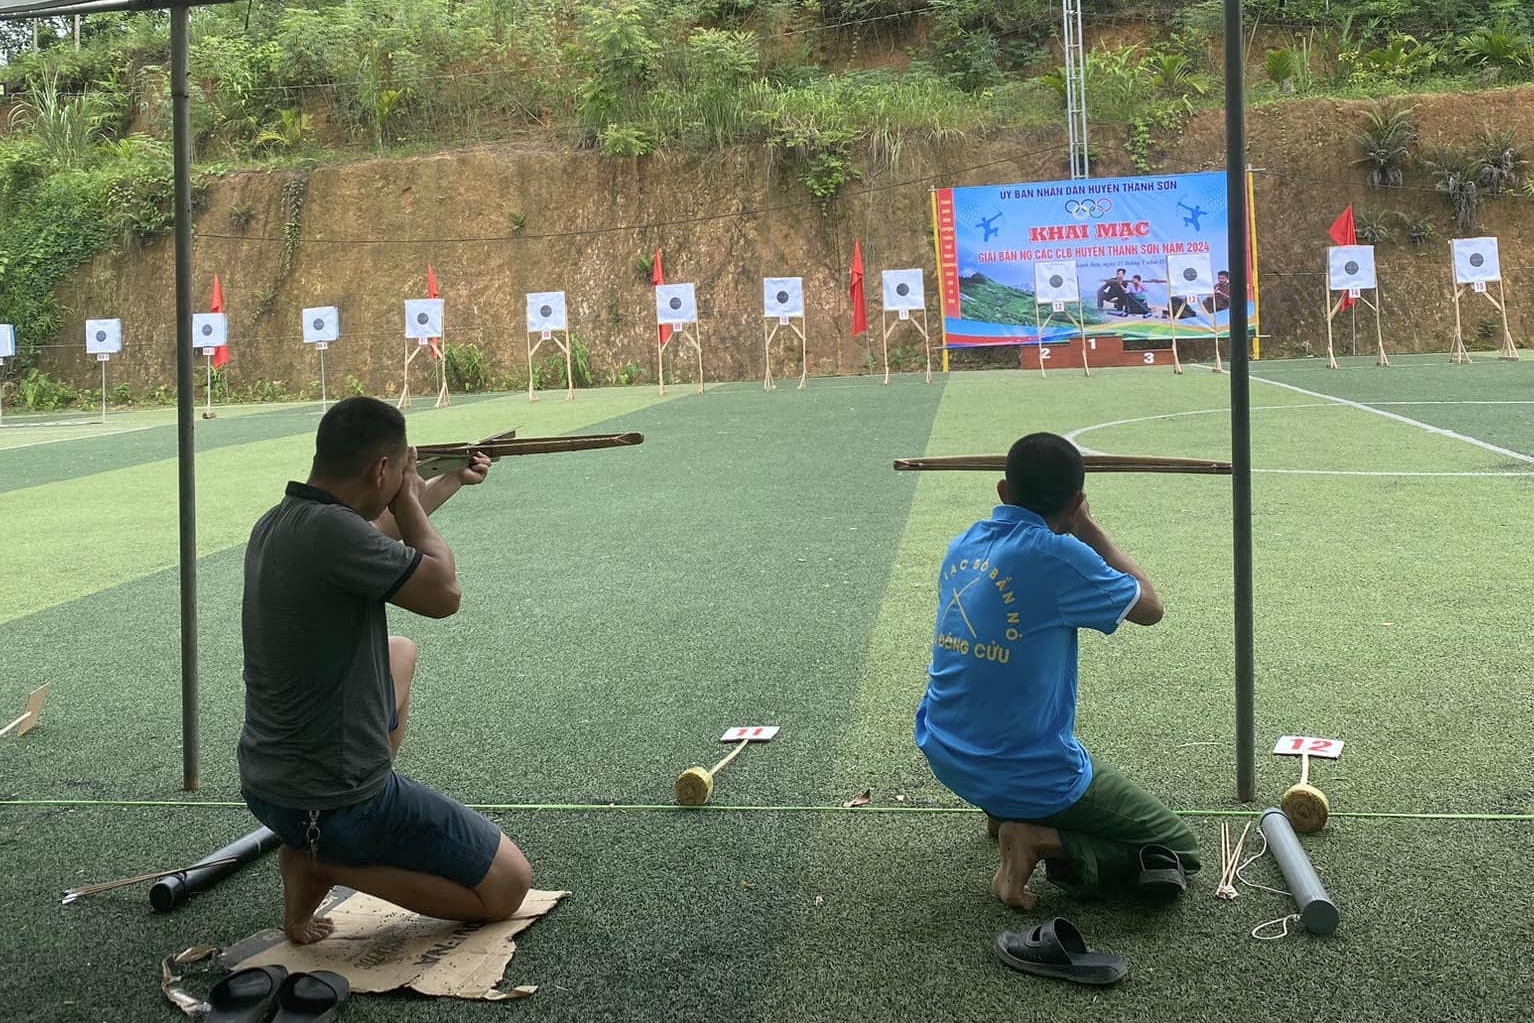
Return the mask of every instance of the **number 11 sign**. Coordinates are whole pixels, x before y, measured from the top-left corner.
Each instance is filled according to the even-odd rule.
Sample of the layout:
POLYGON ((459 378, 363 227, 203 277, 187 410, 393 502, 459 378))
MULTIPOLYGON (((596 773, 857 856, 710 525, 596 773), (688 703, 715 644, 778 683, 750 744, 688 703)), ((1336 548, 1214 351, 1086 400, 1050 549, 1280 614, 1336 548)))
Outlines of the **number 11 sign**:
POLYGON ((1298 756, 1302 755, 1335 760, 1342 755, 1344 740, 1299 736, 1284 736, 1279 739, 1272 752, 1276 755, 1298 756))

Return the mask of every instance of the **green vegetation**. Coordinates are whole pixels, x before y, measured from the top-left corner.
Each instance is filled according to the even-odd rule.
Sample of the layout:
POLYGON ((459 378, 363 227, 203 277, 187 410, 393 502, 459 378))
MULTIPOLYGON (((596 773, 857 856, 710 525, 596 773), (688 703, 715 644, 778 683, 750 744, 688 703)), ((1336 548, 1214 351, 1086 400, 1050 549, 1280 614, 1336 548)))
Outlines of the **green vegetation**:
MULTIPOLYGON (((898 169, 908 140, 959 142, 1007 129, 1059 122, 1064 85, 1057 58, 1059 5, 1053 0, 676 0, 312 0, 198 8, 192 15, 193 126, 197 164, 206 173, 263 165, 291 175, 282 190, 283 271, 253 316, 265 317, 299 244, 307 169, 355 153, 412 153, 485 140, 530 137, 630 161, 660 150, 706 151, 732 145, 756 148, 766 169, 828 209, 849 186, 898 169)), ((98 252, 153 242, 170 228, 168 20, 155 13, 91 15, 75 48, 71 19, 44 20, 33 51, 31 25, 0 25, 9 132, 0 138, 0 320, 16 323, 21 350, 13 375, 33 366, 36 346, 56 338, 64 317, 52 293, 58 281, 98 252)), ((1246 0, 1253 102, 1319 95, 1379 98, 1432 89, 1468 90, 1534 80, 1534 12, 1521 0, 1246 0)), ((1092 48, 1085 67, 1094 145, 1120 146, 1141 173, 1158 169, 1161 141, 1176 136, 1195 112, 1219 105, 1220 0, 1184 4, 1089 0, 1084 11, 1089 40, 1100 26, 1144 18, 1136 45, 1092 48)), ((1451 152, 1416 155, 1418 167, 1442 188, 1459 223, 1473 222, 1482 196, 1529 189, 1515 138, 1501 147, 1465 141, 1461 164, 1451 152)), ((1400 185, 1415 137, 1405 108, 1382 108, 1381 123, 1366 125, 1362 157, 1374 185, 1400 185)), ((229 210, 227 229, 244 233, 259 213, 244 203, 229 210)), ((522 231, 525 215, 508 213, 508 230, 522 231)))

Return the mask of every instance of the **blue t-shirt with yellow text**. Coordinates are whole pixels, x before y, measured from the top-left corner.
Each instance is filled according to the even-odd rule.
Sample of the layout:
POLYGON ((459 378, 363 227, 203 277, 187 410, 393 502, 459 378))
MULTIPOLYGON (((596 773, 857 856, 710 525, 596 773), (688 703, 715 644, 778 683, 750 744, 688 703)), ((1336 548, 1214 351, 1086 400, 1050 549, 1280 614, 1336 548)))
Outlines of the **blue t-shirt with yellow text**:
POLYGON ((1108 565, 1098 553, 1074 536, 1055 534, 1039 515, 1017 506, 1001 505, 951 543, 940 570, 937 619, 928 687, 917 711, 915 737, 938 780, 963 799, 1004 820, 1037 820, 1065 810, 1083 795, 1092 778, 1089 756, 1074 735, 1077 683, 1078 627, 1112 634, 1140 597, 1137 579, 1108 565))

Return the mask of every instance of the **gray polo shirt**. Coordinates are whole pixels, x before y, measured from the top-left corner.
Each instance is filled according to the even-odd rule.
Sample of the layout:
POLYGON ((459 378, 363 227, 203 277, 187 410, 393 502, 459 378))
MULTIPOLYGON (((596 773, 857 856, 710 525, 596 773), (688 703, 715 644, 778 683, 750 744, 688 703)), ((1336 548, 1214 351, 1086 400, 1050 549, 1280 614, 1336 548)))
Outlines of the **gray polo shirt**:
POLYGON ((238 751, 242 789, 267 802, 296 809, 329 809, 364 802, 382 790, 392 768, 388 737, 395 706, 389 664, 386 604, 421 562, 421 553, 384 535, 358 513, 322 489, 290 481, 283 501, 257 521, 247 546, 242 618, 246 694, 245 720, 238 751))

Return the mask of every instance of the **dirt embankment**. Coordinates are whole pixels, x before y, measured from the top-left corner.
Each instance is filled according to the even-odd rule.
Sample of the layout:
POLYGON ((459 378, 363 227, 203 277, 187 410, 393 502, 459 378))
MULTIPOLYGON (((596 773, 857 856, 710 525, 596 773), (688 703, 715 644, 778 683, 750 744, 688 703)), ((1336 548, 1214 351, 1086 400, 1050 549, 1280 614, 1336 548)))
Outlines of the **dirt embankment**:
MULTIPOLYGON (((332 394, 352 375, 373 394, 398 390, 404 351, 402 299, 424 296, 426 263, 433 263, 446 302, 447 340, 478 345, 498 375, 527 368, 524 293, 563 289, 568 294, 572 332, 589 347, 594 376, 602 383, 633 363, 654 381, 656 333, 648 267, 655 248, 662 248, 667 281, 697 283, 707 379, 759 378, 763 359, 762 276, 804 276, 811 373, 864 373, 879 353, 877 282, 881 268, 922 266, 937 327, 930 188, 1053 179, 1069 174, 1062 132, 1054 129, 944 145, 907 144, 897 166, 875 170, 823 213, 784 166, 771 166, 760 149, 624 161, 577 153, 501 145, 406 159, 371 159, 317 169, 306 180, 298 242, 285 275, 283 189, 292 172, 234 174, 215 182, 197 225, 195 286, 203 309, 216 271, 221 279, 230 320, 233 386, 272 380, 289 391, 318 383, 318 359, 301 344, 300 310, 309 305, 339 305, 343 337, 326 360, 332 394), (858 340, 849 339, 849 263, 854 238, 862 239, 873 330, 858 340), (254 212, 242 231, 231 212, 254 212)), ((1370 190, 1354 161, 1362 104, 1319 100, 1257 107, 1249 115, 1250 161, 1255 168, 1265 350, 1325 351, 1324 268, 1328 226, 1345 205, 1433 217, 1438 237, 1419 250, 1406 242, 1404 229, 1378 250, 1384 332, 1391 350, 1446 350, 1454 327, 1447 240, 1455 234, 1448 205, 1425 174, 1412 172, 1401 190, 1370 190)), ((61 298, 72 317, 62 341, 72 344, 87 316, 122 316, 129 349, 112 367, 112 380, 142 390, 173 382, 172 244, 167 238, 141 251, 101 257, 61 287, 61 298)), ((1483 127, 1511 128, 1534 148, 1534 88, 1471 95, 1422 97, 1412 100, 1424 143, 1464 142, 1483 127)), ((1512 197, 1487 202, 1480 230, 1500 237, 1512 335, 1521 342, 1534 332, 1534 304, 1524 293, 1534 274, 1534 200, 1512 197)), ((1223 118, 1213 112, 1164 143, 1166 171, 1223 167, 1223 118)), ((51 349, 43 368, 83 385, 94 378, 94 364, 73 348, 51 349)), ((1132 174, 1119 137, 1103 133, 1093 139, 1096 175, 1132 174)), ((1466 337, 1496 316, 1484 298, 1466 295, 1466 337)), ((920 337, 902 328, 890 344, 920 349, 920 337)), ((689 380, 693 360, 676 358, 676 372, 689 380)), ((418 359, 412 391, 427 384, 418 359)), ((776 367, 791 360, 780 347, 776 367)))

